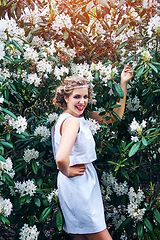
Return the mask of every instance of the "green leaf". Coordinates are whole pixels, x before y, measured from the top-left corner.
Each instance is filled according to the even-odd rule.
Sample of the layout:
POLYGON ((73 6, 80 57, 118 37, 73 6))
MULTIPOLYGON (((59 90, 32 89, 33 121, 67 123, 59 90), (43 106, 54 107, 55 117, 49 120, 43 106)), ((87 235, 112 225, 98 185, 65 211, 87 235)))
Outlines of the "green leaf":
POLYGON ((138 78, 142 75, 145 68, 144 64, 143 66, 140 67, 136 75, 137 79, 138 78))
POLYGON ((62 231, 63 223, 63 219, 62 214, 60 209, 58 209, 56 219, 56 225, 59 231, 62 231))
POLYGON ((118 97, 122 99, 123 99, 124 95, 123 91, 120 86, 116 83, 112 84, 114 85, 115 89, 116 92, 118 97))
POLYGON ((52 211, 52 207, 48 207, 44 209, 40 216, 39 221, 39 222, 43 222, 49 215, 52 211))
POLYGON ((132 218, 130 217, 128 218, 120 225, 120 230, 119 228, 120 232, 123 228, 125 228, 132 222, 132 218))
POLYGON ((139 150, 141 143, 140 141, 139 141, 135 143, 132 147, 129 152, 129 157, 131 157, 139 150))
POLYGON ((13 145, 11 143, 5 142, 1 142, 2 145, 9 149, 13 148, 13 145))
POLYGON ((6 162, 6 159, 4 158, 0 155, 0 161, 5 162, 6 162))
POLYGON ((21 52, 24 53, 24 49, 22 47, 16 40, 12 39, 12 42, 15 47, 21 52))
POLYGON ((144 222, 145 226, 150 230, 151 233, 153 230, 153 226, 150 221, 146 218, 144 218, 144 222))
POLYGON ((111 112, 113 116, 116 120, 121 121, 121 119, 118 114, 113 111, 111 111, 111 112))
POLYGON ((141 238, 139 239, 143 238, 144 234, 144 232, 143 223, 140 221, 138 221, 137 224, 137 234, 138 238, 141 238))
POLYGON ((124 168, 121 168, 121 172, 124 177, 128 180, 129 180, 129 176, 127 172, 124 168))
POLYGON ((9 227, 10 225, 10 221, 5 217, 1 215, 1 219, 3 223, 8 225, 9 227))
POLYGON ((138 173, 137 175, 135 172, 133 181, 134 183, 134 187, 136 191, 138 190, 139 186, 139 178, 138 173))
POLYGON ((158 73, 158 71, 156 67, 152 64, 149 62, 148 61, 148 65, 157 73, 158 73))
POLYGON ((119 104, 115 104, 110 107, 111 108, 118 108, 122 106, 119 104))
POLYGON ((68 39, 69 35, 68 31, 65 31, 63 34, 63 39, 66 40, 68 39))
POLYGON ((128 26, 128 23, 125 24, 121 27, 120 27, 116 33, 116 37, 117 36, 128 26))
POLYGON ((41 206, 41 202, 39 198, 34 198, 34 202, 36 206, 40 207, 41 206))
POLYGON ((160 223, 160 213, 157 208, 156 210, 155 208, 154 213, 154 217, 157 222, 160 223))
POLYGON ((32 169, 35 174, 39 173, 38 172, 38 167, 36 162, 34 160, 32 163, 32 169))
POLYGON ((14 187, 15 185, 14 181, 11 177, 11 176, 6 173, 1 174, 3 175, 4 178, 5 176, 5 182, 9 183, 7 184, 14 187))
POLYGON ((143 172, 138 170, 136 171, 139 176, 143 179, 145 180, 149 180, 149 177, 143 172))
POLYGON ((151 90, 150 88, 146 88, 148 89, 144 89, 142 93, 142 96, 144 96, 148 94, 151 90))
POLYGON ((14 60, 12 58, 6 55, 3 57, 12 62, 14 60))
POLYGON ((6 135, 6 140, 9 141, 10 139, 10 135, 9 131, 6 135))
POLYGON ((17 120, 17 118, 13 113, 6 109, 2 108, 1 107, 0 111, 2 111, 6 113, 10 116, 17 120))
POLYGON ((148 144, 147 140, 143 137, 142 136, 142 141, 143 145, 147 146, 148 144))

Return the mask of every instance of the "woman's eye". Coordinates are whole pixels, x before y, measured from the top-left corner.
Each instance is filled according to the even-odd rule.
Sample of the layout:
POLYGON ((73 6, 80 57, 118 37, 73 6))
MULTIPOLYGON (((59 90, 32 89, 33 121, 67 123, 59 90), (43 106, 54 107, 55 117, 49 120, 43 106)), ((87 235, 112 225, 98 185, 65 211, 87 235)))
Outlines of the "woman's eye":
POLYGON ((87 99, 88 97, 88 95, 85 95, 84 98, 87 99))
POLYGON ((74 98, 78 99, 80 97, 78 96, 74 96, 74 98))

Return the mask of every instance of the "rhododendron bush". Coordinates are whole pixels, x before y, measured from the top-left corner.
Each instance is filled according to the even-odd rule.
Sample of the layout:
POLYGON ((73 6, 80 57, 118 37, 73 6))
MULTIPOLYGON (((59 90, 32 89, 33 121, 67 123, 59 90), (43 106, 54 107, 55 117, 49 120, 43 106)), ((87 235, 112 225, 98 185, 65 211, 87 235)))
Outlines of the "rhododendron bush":
POLYGON ((30 1, 26 0, 0 0, 0 7, 0 147, 0 218, 1 226, 6 224, 14 230, 13 239, 71 239, 73 238, 62 231, 63 219, 59 205, 56 179, 58 171, 53 157, 51 141, 51 129, 62 110, 52 104, 56 88, 67 76, 76 75, 84 76, 92 83, 94 95, 85 112, 85 116, 96 142, 97 160, 95 164, 99 177, 105 209, 106 221, 110 232, 114 240, 119 239, 129 240, 134 239, 160 239, 159 229, 160 225, 160 194, 159 190, 160 152, 160 110, 160 18, 159 13, 160 9, 158 1, 154 0, 125 1, 103 0, 82 1, 78 0, 65 0, 61 1, 39 0, 30 1), (122 119, 112 110, 119 107, 118 100, 123 97, 123 92, 119 85, 121 70, 129 62, 135 76, 128 84, 125 114, 122 119), (88 111, 95 111, 102 115, 109 113, 105 120, 111 119, 111 114, 118 120, 108 125, 99 123, 93 119, 89 118, 88 111))

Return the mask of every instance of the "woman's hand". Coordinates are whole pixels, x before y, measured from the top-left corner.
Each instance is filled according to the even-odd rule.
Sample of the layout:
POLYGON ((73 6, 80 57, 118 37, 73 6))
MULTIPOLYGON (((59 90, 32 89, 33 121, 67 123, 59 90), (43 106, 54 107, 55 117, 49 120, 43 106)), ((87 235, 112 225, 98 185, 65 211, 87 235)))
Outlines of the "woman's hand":
POLYGON ((127 64, 124 68, 121 74, 121 84, 125 84, 123 83, 127 84, 129 80, 133 77, 133 73, 131 69, 129 64, 127 64))
POLYGON ((70 166, 68 169, 68 177, 72 177, 84 175, 84 173, 86 170, 86 168, 84 164, 75 164, 77 165, 70 166))

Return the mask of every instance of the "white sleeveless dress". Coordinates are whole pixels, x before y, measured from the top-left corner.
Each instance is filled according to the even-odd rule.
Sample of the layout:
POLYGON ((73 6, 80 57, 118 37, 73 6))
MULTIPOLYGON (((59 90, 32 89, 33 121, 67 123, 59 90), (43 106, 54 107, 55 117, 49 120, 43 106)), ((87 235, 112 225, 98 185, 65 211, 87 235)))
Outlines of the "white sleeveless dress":
MULTIPOLYGON (((64 219, 64 224, 63 228, 67 233, 74 234, 86 234, 99 232, 105 229, 106 227, 103 204, 101 194, 99 183, 96 171, 92 163, 92 161, 96 160, 95 143, 92 134, 86 121, 83 117, 78 118, 80 124, 80 128, 76 139, 73 147, 70 154, 70 166, 77 164, 85 164, 86 168, 84 175, 70 178, 67 177, 59 171, 58 176, 57 184, 59 193, 59 200, 61 208, 63 213, 64 219)), ((61 139, 60 130, 61 125, 65 119, 69 117, 74 117, 68 113, 64 113, 60 115, 58 120, 52 129, 52 143, 54 155, 55 156, 61 139)))

